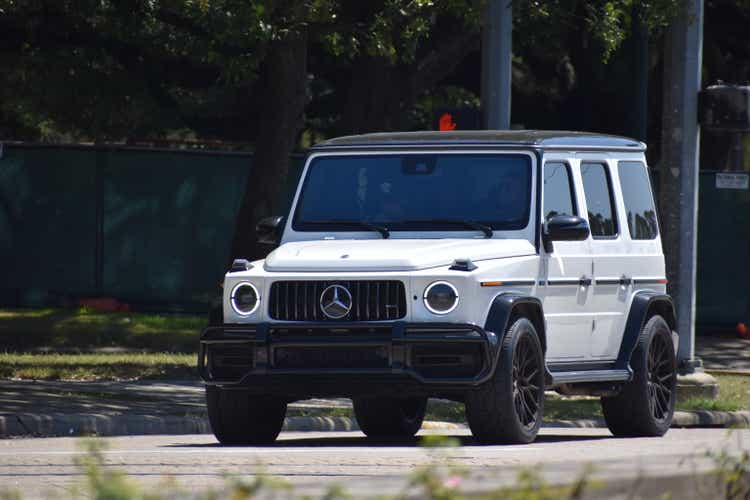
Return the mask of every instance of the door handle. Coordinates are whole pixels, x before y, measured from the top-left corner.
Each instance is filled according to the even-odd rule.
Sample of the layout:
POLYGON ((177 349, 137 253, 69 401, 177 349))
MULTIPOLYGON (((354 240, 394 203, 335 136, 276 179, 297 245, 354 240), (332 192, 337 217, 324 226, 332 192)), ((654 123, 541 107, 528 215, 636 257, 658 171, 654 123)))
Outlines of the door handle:
POLYGON ((592 283, 592 279, 585 276, 584 276, 579 279, 579 285, 582 287, 586 287, 591 285, 592 283))
POLYGON ((623 286, 628 286, 632 284, 633 283, 633 279, 630 277, 623 275, 620 279, 619 283, 623 286))

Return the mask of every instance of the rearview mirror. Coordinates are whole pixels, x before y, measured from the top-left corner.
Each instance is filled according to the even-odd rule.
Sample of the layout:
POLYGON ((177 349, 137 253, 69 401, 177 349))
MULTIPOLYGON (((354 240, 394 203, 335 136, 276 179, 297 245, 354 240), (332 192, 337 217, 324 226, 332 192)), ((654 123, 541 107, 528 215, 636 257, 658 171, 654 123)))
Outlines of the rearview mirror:
POLYGON ((545 250, 549 253, 553 252, 552 241, 582 241, 587 239, 590 233, 589 227, 586 220, 578 216, 562 215, 556 215, 547 220, 544 226, 543 235, 545 250))
POLYGON ((286 218, 282 216, 271 216, 262 219, 257 223, 256 227, 257 241, 262 244, 277 246, 280 242, 286 218))

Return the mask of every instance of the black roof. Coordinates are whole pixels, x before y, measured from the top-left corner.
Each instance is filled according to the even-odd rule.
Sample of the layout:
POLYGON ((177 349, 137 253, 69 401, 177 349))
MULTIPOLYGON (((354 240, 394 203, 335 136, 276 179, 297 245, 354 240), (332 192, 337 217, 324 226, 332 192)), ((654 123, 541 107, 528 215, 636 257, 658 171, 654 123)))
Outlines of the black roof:
POLYGON ((416 147, 420 146, 443 147, 511 146, 534 147, 544 149, 564 149, 585 150, 590 149, 599 150, 604 149, 619 150, 644 151, 647 145, 632 138, 602 134, 582 132, 529 130, 475 130, 473 131, 429 131, 376 133, 339 137, 316 144, 312 149, 360 149, 376 147, 416 147))

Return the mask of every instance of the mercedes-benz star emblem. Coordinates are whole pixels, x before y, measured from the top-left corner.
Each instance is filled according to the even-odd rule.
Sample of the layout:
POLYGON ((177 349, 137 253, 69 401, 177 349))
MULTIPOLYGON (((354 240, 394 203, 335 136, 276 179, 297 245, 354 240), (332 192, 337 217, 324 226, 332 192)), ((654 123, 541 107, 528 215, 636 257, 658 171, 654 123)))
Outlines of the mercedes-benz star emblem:
POLYGON ((351 294, 347 288, 341 285, 331 285, 324 290, 320 297, 320 306, 323 313, 330 319, 340 319, 346 316, 350 311, 353 303, 351 294))

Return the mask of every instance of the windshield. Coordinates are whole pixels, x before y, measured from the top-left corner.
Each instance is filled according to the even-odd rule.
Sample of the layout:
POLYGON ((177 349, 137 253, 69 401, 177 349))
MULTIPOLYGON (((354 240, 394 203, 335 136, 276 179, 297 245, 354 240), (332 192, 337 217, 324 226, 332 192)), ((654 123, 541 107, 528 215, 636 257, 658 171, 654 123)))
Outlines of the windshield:
POLYGON ((293 228, 298 231, 366 231, 360 223, 364 222, 391 230, 432 230, 471 231, 483 225, 494 230, 523 229, 528 224, 531 190, 531 158, 524 154, 437 154, 412 154, 323 156, 312 159, 293 218, 293 228))

